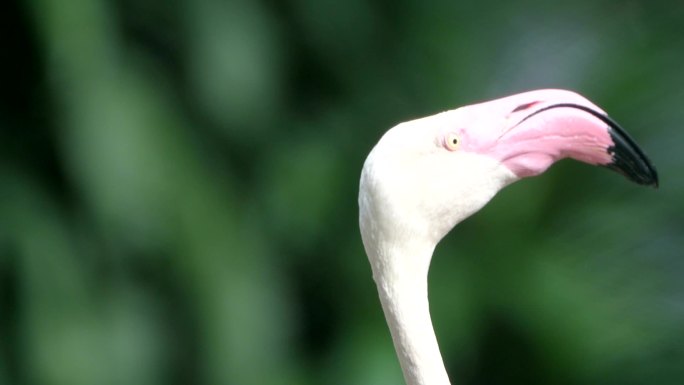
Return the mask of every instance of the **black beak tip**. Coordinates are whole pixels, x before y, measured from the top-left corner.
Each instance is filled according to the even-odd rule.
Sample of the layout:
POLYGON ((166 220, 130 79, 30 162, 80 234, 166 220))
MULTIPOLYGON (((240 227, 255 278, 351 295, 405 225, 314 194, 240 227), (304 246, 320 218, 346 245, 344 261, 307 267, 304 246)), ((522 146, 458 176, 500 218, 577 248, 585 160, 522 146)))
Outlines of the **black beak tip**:
POLYGON ((653 167, 641 170, 636 170, 619 160, 615 160, 607 165, 608 168, 619 173, 624 175, 629 180, 641 185, 650 186, 656 188, 660 187, 657 172, 653 167))
POLYGON ((612 156, 612 162, 606 166, 624 175, 630 180, 636 183, 653 187, 658 189, 659 183, 657 171, 648 158, 629 135, 623 130, 619 126, 615 125, 609 129, 610 135, 613 141, 614 145, 607 149, 612 156))
POLYGON ((657 189, 659 186, 659 181, 657 171, 652 166, 651 170, 651 174, 650 178, 649 183, 645 183, 648 185, 653 187, 657 189))

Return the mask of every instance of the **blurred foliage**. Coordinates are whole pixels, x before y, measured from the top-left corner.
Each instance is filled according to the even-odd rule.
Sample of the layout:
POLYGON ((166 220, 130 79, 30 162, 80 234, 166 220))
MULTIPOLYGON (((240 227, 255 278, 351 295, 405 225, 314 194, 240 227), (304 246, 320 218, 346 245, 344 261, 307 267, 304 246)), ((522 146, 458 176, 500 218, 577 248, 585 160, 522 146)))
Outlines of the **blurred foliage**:
POLYGON ((662 186, 656 191, 633 185, 605 170, 563 161, 545 175, 510 186, 480 213, 461 224, 436 250, 430 282, 433 321, 454 384, 679 384, 684 376, 684 162, 681 147, 684 142, 684 6, 676 2, 622 1, 520 2, 378 1, 120 0, 33 0, 5 5, 0 116, 0 384, 399 384, 402 380, 357 230, 357 180, 365 156, 383 132, 399 121, 534 88, 551 87, 575 89, 606 109, 634 135, 659 168, 662 186))

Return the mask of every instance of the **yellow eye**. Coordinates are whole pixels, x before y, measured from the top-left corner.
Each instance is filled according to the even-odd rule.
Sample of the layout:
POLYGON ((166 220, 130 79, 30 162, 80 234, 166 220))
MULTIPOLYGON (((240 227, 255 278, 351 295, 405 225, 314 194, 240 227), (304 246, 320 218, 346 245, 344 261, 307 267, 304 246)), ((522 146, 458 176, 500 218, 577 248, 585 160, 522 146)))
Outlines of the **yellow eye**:
POLYGON ((445 141, 445 145, 448 149, 453 151, 457 150, 460 146, 460 138, 457 134, 453 133, 451 133, 446 136, 445 141))

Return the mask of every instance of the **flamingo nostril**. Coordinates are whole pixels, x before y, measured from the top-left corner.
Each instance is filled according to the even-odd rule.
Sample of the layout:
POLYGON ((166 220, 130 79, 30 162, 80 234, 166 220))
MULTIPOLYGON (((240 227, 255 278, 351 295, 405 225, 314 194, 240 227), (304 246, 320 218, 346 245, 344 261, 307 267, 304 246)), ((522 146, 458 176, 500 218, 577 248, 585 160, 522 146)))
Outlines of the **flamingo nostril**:
POLYGON ((513 110, 510 112, 513 113, 525 110, 541 102, 537 101, 534 101, 532 102, 519 105, 513 110))

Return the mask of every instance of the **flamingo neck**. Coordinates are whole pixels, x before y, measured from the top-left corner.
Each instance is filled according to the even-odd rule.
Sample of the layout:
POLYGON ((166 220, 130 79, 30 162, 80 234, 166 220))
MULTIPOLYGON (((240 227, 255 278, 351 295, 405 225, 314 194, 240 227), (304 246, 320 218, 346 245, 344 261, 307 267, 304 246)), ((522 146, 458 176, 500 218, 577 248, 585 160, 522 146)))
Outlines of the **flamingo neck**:
POLYGON ((385 316, 388 324, 405 379, 408 385, 450 385, 449 379, 444 366, 434 331, 429 311, 427 279, 429 265, 435 245, 404 245, 395 247, 377 256, 373 265, 374 276, 385 316))

